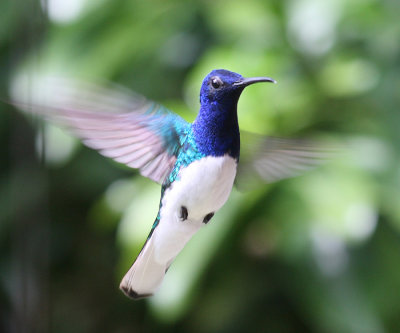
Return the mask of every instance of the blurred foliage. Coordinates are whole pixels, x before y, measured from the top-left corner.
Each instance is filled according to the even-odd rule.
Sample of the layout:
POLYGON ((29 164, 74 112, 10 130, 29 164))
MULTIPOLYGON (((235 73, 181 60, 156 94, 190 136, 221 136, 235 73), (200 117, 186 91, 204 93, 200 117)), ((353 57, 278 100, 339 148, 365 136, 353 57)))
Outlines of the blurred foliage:
POLYGON ((173 264, 159 293, 149 300, 132 302, 118 290, 119 281, 140 250, 156 214, 159 197, 159 187, 130 170, 83 147, 62 131, 19 113, 7 104, 0 104, 0 303, 0 332, 278 332, 367 333, 400 332, 400 204, 400 111, 400 26, 398 22, 400 2, 395 0, 303 0, 195 1, 75 0, 19 1, 3 0, 0 4, 0 98, 7 100, 20 75, 52 74, 115 81, 164 104, 192 121, 198 108, 198 92, 203 77, 213 68, 225 68, 249 76, 269 75, 279 81, 277 86, 258 85, 247 89, 239 102, 239 116, 242 129, 278 136, 321 138, 336 141, 346 152, 323 167, 298 178, 269 185, 244 195, 234 191, 228 203, 216 216, 212 223, 197 234, 173 264))

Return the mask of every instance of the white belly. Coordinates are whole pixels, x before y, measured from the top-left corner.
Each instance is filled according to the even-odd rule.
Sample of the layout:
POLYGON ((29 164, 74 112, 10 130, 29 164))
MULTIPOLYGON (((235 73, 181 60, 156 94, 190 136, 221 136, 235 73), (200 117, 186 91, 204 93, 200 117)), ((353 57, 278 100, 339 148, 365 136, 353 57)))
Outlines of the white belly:
POLYGON ((233 183, 235 178, 237 163, 232 157, 226 155, 222 157, 206 157, 194 162, 180 172, 179 177, 165 192, 160 213, 160 222, 153 235, 154 239, 154 244, 155 258, 160 262, 169 262, 173 260, 186 243, 200 227, 204 225, 203 221, 206 215, 215 212, 221 208, 227 200, 232 189, 233 183), (187 219, 183 220, 181 217, 182 206, 186 208, 188 213, 187 219))

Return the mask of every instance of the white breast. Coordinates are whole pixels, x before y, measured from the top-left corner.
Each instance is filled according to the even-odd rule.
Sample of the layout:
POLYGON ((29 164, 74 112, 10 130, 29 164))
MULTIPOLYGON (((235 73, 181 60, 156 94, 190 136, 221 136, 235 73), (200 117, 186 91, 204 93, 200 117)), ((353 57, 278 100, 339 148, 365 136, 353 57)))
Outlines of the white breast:
POLYGON ((236 173, 237 162, 231 157, 226 155, 222 157, 206 157, 194 162, 180 172, 179 177, 165 192, 160 213, 160 222, 154 233, 155 256, 160 262, 171 261, 176 256, 186 243, 199 228, 204 225, 203 220, 207 214, 215 212, 220 209, 227 200, 231 191, 236 173), (182 207, 186 207, 188 214, 187 219, 183 221, 180 216, 182 207))
POLYGON ((223 157, 206 157, 191 164, 186 168, 182 169, 177 180, 167 189, 164 195, 160 212, 160 221, 152 235, 148 240, 135 262, 123 278, 120 287, 128 296, 135 298, 148 296, 154 293, 162 282, 166 272, 175 257, 183 248, 189 239, 204 225, 203 221, 205 216, 220 209, 227 199, 231 191, 236 173, 236 161, 227 155, 223 157), (180 219, 182 205, 186 208, 188 214, 187 219, 180 219))

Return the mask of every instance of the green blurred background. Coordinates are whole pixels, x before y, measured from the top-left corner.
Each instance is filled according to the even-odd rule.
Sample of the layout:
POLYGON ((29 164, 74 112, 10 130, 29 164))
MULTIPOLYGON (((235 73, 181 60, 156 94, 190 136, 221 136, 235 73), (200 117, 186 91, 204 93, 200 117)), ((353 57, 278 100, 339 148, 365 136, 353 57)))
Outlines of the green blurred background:
POLYGON ((0 5, 0 98, 7 99, 22 75, 29 77, 48 74, 115 81, 163 104, 192 121, 198 109, 198 93, 202 79, 211 69, 224 68, 249 76, 267 75, 277 79, 278 85, 259 85, 246 89, 239 103, 239 121, 243 129, 283 137, 314 137, 332 141, 343 147, 343 153, 328 164, 303 176, 264 186, 245 194, 234 191, 229 201, 208 226, 197 234, 173 264, 160 291, 151 299, 135 302, 128 299, 118 289, 119 281, 139 252, 157 212, 160 189, 158 185, 84 147, 64 132, 5 104, 0 104, 0 332, 281 332, 364 333, 400 332, 400 111, 400 2, 396 0, 256 0, 240 1, 30 0, 1 0, 0 5))

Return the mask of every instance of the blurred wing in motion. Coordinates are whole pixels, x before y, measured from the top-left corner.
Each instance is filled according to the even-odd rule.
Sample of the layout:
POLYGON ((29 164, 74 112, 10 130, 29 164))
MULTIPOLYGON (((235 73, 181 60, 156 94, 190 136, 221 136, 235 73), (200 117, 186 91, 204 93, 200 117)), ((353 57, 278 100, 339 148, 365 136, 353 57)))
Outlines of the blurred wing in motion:
POLYGON ((243 131, 241 131, 241 153, 235 183, 239 190, 243 191, 252 189, 261 183, 268 183, 300 175, 325 161, 331 154, 327 148, 310 141, 302 140, 276 138, 243 131))
POLYGON ((14 92, 13 97, 13 104, 23 111, 43 116, 47 120, 68 129, 89 147, 100 151, 100 153, 130 167, 139 169, 141 174, 161 184, 175 164, 177 152, 190 124, 177 115, 162 106, 147 100, 143 97, 118 86, 104 86, 63 79, 49 78, 39 84, 32 86, 32 91, 29 99, 14 92))

